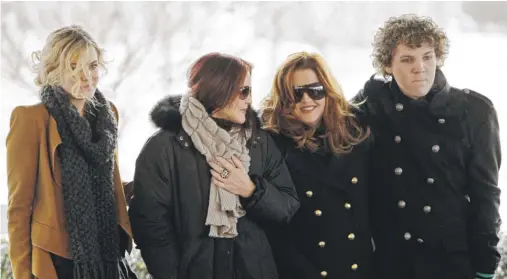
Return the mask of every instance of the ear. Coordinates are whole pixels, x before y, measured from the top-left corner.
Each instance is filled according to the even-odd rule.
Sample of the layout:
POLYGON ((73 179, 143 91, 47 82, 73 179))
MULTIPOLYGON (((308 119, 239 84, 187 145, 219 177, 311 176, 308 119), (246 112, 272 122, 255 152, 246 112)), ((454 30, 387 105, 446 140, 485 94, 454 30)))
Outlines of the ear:
POLYGON ((384 67, 385 72, 391 75, 393 74, 392 67, 386 67, 388 66, 384 67))
POLYGON ((437 58, 437 64, 436 62, 437 68, 438 69, 439 69, 443 67, 444 63, 444 62, 441 58, 437 58))

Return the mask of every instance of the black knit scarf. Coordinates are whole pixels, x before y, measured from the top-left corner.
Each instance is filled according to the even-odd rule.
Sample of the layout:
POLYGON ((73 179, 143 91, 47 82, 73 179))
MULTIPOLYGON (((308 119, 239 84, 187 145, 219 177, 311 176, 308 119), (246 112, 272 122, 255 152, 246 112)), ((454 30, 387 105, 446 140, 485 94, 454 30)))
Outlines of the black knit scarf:
POLYGON ((96 104, 86 103, 85 108, 85 116, 81 117, 75 106, 70 103, 68 94, 61 87, 47 86, 41 92, 42 101, 56 121, 58 130, 62 140, 58 148, 61 165, 61 179, 63 192, 65 223, 70 239, 70 245, 74 267, 74 279, 114 279, 119 277, 118 265, 120 257, 119 238, 117 223, 113 185, 114 151, 117 141, 117 125, 110 106, 102 94, 97 90, 94 96, 96 104))

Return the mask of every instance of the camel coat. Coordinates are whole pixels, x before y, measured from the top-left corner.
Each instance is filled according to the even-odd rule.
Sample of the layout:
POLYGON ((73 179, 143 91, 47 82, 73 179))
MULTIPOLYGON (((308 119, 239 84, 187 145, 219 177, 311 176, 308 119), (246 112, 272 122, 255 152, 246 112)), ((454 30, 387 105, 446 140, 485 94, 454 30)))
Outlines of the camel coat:
MULTIPOLYGON (((61 141, 56 121, 49 113, 42 103, 30 106, 18 106, 12 112, 10 122, 10 130, 6 140, 7 154, 8 201, 8 215, 9 253, 15 279, 26 279, 36 277, 42 279, 57 279, 56 272, 49 252, 67 258, 72 258, 69 245, 69 236, 65 226, 63 203, 63 196, 60 179, 60 164, 57 149, 61 141)), ((113 179, 116 204, 116 211, 118 223, 129 236, 128 252, 132 247, 132 233, 127 211, 127 205, 119 172, 117 159, 115 160, 114 175, 113 179)), ((117 120, 118 116, 117 109, 111 104, 117 120)))

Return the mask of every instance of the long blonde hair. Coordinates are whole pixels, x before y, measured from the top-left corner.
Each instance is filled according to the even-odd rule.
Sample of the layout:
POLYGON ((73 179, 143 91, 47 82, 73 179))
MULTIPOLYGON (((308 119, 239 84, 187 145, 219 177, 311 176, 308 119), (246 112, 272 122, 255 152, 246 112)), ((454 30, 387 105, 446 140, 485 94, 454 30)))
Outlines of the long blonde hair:
POLYGON ((313 151, 319 149, 319 141, 315 136, 318 127, 309 127, 297 119, 294 114, 296 104, 293 87, 293 76, 295 71, 305 69, 313 70, 326 91, 326 102, 323 117, 323 122, 326 128, 326 134, 322 137, 326 139, 329 150, 335 154, 347 153, 351 151, 353 146, 358 144, 368 137, 370 132, 368 128, 364 129, 358 124, 354 115, 351 110, 355 105, 348 102, 344 96, 341 87, 332 75, 323 57, 316 53, 299 52, 289 56, 283 64, 278 69, 274 79, 271 94, 263 101, 261 117, 263 121, 263 128, 274 132, 283 134, 293 139, 299 148, 303 147, 313 151))
POLYGON ((73 25, 57 29, 49 35, 42 50, 33 52, 32 55, 33 68, 36 74, 34 82, 38 87, 51 86, 62 86, 64 82, 70 79, 75 82, 70 93, 74 98, 82 99, 85 97, 80 93, 81 81, 79 76, 82 71, 90 81, 90 75, 82 61, 83 54, 88 52, 92 47, 97 53, 99 67, 103 70, 107 72, 104 59, 104 50, 98 47, 98 45, 88 32, 84 30, 81 26, 73 25), (74 68, 71 65, 74 58, 79 58, 74 68))

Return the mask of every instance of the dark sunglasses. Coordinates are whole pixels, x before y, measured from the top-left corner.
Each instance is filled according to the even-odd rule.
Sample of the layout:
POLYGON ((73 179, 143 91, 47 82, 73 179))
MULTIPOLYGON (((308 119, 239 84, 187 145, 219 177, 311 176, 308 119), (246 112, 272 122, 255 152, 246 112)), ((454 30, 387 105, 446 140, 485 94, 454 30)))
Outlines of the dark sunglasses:
POLYGON ((244 100, 248 98, 248 97, 251 93, 251 87, 249 86, 245 86, 241 88, 239 92, 240 92, 239 98, 242 100, 244 100))
POLYGON ((304 93, 307 93, 310 98, 316 101, 321 99, 325 97, 326 93, 324 88, 323 85, 317 84, 318 85, 314 85, 294 86, 294 89, 293 87, 294 92, 295 102, 298 103, 303 99, 304 93))

